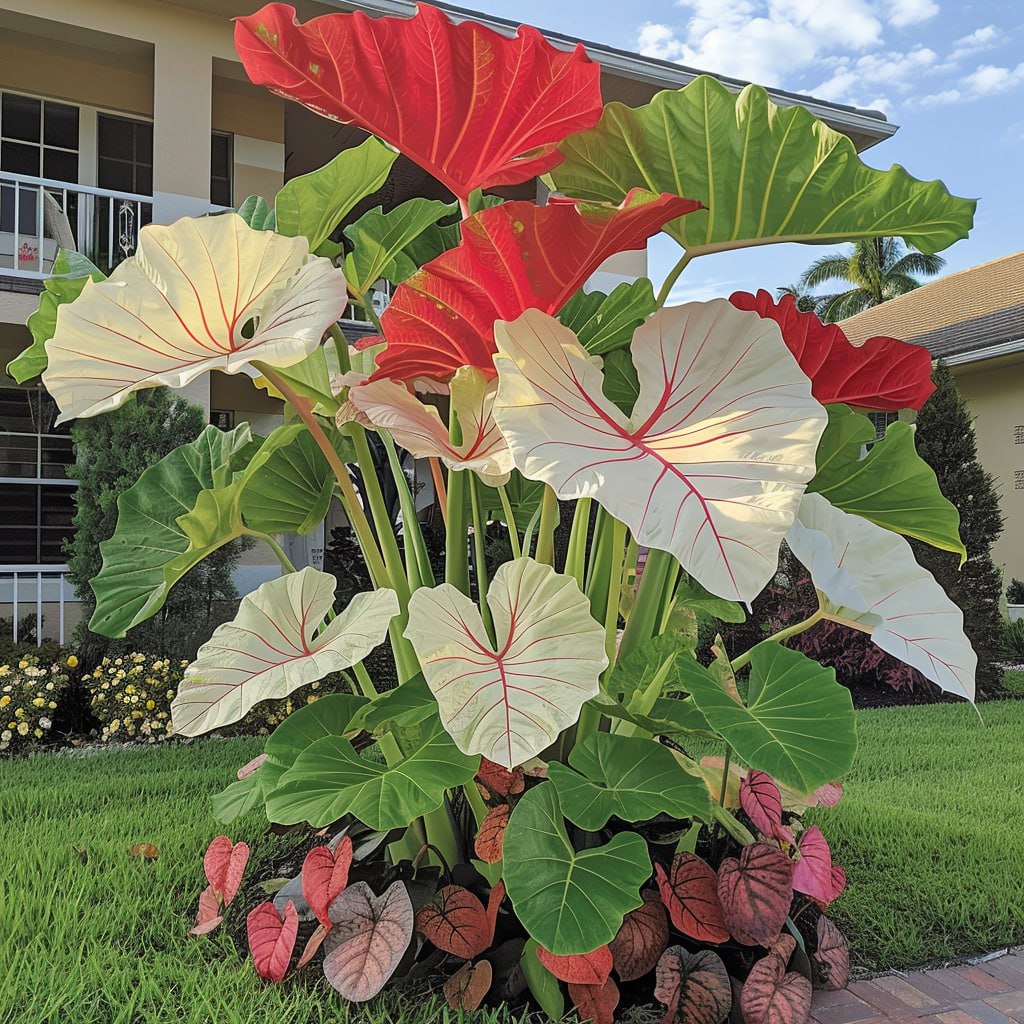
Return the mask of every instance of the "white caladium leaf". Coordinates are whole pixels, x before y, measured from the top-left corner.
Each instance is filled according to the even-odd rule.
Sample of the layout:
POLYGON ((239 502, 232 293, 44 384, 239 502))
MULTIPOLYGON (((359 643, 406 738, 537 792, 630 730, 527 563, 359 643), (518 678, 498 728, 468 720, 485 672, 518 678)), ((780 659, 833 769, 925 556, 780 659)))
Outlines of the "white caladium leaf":
POLYGON ((513 323, 496 325, 499 389, 494 413, 522 474, 548 483, 562 499, 594 497, 615 517, 627 524, 641 545, 670 551, 706 589, 728 600, 751 601, 775 573, 780 543, 794 520, 804 488, 815 472, 815 452, 826 423, 826 412, 812 396, 810 382, 784 343, 776 324, 734 309, 725 299, 663 309, 635 331, 630 351, 640 385, 632 416, 625 416, 602 392, 602 371, 569 330, 539 311, 528 311, 513 323))
POLYGON ((267 582, 243 599, 235 619, 218 627, 187 670, 171 707, 174 731, 190 737, 241 720, 258 701, 283 698, 300 686, 354 665, 384 640, 390 621, 400 611, 396 594, 387 588, 356 595, 342 613, 320 629, 334 598, 336 578, 310 567, 267 582))
POLYGON ((448 430, 435 407, 425 404, 400 382, 383 379, 351 387, 348 395, 349 401, 372 425, 389 430, 395 441, 417 458, 440 457, 450 469, 475 471, 487 485, 496 486, 506 483, 514 467, 511 452, 493 417, 497 383, 475 367, 461 367, 450 383, 451 403, 457 415, 462 437, 461 444, 452 444, 448 430))
POLYGON ((291 238, 251 228, 234 212, 213 217, 184 218, 169 226, 149 225, 141 230, 137 252, 118 266, 107 281, 88 283, 77 300, 59 308, 54 336, 45 344, 49 362, 42 381, 61 409, 61 421, 101 413, 120 405, 132 391, 162 385, 180 387, 211 369, 237 374, 253 359, 275 367, 296 364, 316 348, 328 327, 343 313, 347 300, 344 274, 327 259, 309 255, 305 238, 291 238))
POLYGON ((786 539, 795 556, 809 569, 814 584, 821 595, 826 617, 869 633, 874 644, 884 651, 915 668, 946 691, 974 700, 977 657, 963 631, 963 615, 930 573, 917 563, 909 543, 902 537, 856 515, 839 510, 820 494, 805 495, 797 520, 786 539))
POLYGON ((527 557, 503 563, 490 585, 486 599, 492 613, 497 645, 492 646, 477 606, 451 584, 417 590, 410 599, 408 627, 405 632, 419 658, 425 678, 438 703, 442 722, 460 750, 468 754, 481 754, 510 770, 542 752, 563 729, 576 722, 583 704, 599 693, 598 678, 607 665, 604 628, 591 617, 589 600, 582 594, 575 580, 527 557))

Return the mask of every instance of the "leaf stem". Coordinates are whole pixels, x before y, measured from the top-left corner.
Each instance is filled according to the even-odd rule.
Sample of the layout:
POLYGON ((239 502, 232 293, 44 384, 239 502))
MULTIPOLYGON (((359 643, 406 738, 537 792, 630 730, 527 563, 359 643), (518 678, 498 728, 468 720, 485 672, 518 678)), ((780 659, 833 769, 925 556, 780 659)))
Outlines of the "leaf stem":
POLYGON ((478 591, 478 603, 483 622, 492 643, 495 642, 494 624, 486 598, 489 583, 486 564, 485 541, 485 531, 481 511, 476 478, 473 472, 468 472, 468 480, 473 522, 473 559, 478 591))
MULTIPOLYGON (((780 643, 811 628, 824 617, 824 610, 820 607, 811 616, 766 638, 760 643, 778 642, 780 643)), ((740 670, 750 662, 753 649, 752 648, 731 661, 731 667, 734 673, 740 670)))
POLYGON ((258 531, 247 531, 249 535, 256 539, 261 540, 268 545, 278 560, 285 573, 293 573, 297 571, 295 567, 281 546, 272 535, 258 531))
POLYGON ((522 549, 520 543, 518 530, 505 485, 498 485, 497 489, 506 521, 513 558, 518 559, 522 557, 522 549))
POLYGON ((558 525, 559 511, 557 499, 551 486, 545 485, 542 499, 540 523, 538 528, 535 557, 537 561, 554 567, 554 532, 558 525))
POLYGON ((687 249, 670 271, 663 283, 658 293, 656 301, 658 310, 663 307, 667 301, 671 293, 673 287, 692 257, 690 252, 687 249))
POLYGON ((339 372, 343 374, 348 372, 351 368, 351 362, 348 349, 349 345, 339 325, 335 323, 329 329, 329 333, 333 341, 339 364, 339 372))

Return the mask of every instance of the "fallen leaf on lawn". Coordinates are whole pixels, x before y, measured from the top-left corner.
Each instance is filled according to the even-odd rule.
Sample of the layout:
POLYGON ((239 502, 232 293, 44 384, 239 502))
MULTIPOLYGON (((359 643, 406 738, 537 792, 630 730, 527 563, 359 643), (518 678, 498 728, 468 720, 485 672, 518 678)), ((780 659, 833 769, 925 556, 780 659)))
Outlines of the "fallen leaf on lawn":
POLYGON ((154 845, 149 843, 138 843, 129 848, 129 855, 148 860, 154 860, 158 858, 159 854, 158 848, 154 845))
POLYGON ((483 960, 476 963, 465 963, 444 983, 443 991, 449 1006, 453 1010, 473 1011, 478 1009, 490 989, 493 979, 493 970, 489 961, 483 960))
POLYGON ((72 845, 72 848, 83 865, 88 863, 88 851, 84 848, 72 845))
POLYGON ((207 934, 215 929, 222 922, 223 918, 220 912, 220 902, 212 886, 208 886, 199 896, 196 922, 192 929, 187 933, 191 936, 198 936, 207 934))

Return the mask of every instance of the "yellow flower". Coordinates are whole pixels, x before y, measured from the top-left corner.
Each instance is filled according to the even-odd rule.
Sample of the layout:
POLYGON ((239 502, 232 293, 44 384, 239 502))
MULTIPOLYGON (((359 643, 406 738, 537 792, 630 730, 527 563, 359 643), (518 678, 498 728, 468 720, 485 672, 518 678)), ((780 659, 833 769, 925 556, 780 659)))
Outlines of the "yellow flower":
POLYGON ((7 695, 2 696, 4 697, 0 697, 0 708, 4 708, 11 703, 11 698, 7 695))
POLYGON ((20 722, 17 726, 17 730, 20 735, 23 736, 27 735, 29 731, 29 726, 27 722, 20 722))
POLYGON ((4 665, 0 665, 0 677, 5 676, 10 673, 10 666, 6 664, 2 664, 4 665))
POLYGON ((110 722, 109 729, 111 733, 115 732, 119 729, 121 724, 119 719, 115 719, 110 722))
POLYGON ((42 729, 36 728, 33 732, 34 737, 38 739, 43 737, 43 733, 42 729))
POLYGON ((24 670, 23 669, 27 668, 29 663, 25 660, 20 660, 17 668, 24 670))
POLYGON ((68 667, 72 669, 76 668, 79 664, 79 660, 76 656, 72 654, 66 659, 66 663, 68 667))
POLYGON ((145 706, 146 710, 150 711, 154 710, 155 706, 155 702, 151 699, 147 701, 145 706))
POLYGON ((32 700, 32 705, 37 708, 41 708, 46 706, 46 700, 40 697, 38 697, 32 700))
POLYGON ((51 710, 56 709, 57 705, 55 701, 50 701, 47 706, 51 710))

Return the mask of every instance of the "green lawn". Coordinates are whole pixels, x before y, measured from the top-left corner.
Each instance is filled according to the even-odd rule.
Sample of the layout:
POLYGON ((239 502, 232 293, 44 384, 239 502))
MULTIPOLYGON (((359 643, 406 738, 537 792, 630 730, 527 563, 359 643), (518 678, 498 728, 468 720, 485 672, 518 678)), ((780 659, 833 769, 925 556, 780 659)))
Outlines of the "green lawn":
MULTIPOLYGON (((277 1021, 375 1024, 457 1021, 443 1003, 389 999, 352 1014, 323 982, 265 988, 234 954, 227 935, 189 940, 186 919, 202 886, 201 850, 219 830, 209 815, 208 800, 260 746, 257 740, 228 740, 182 746, 104 752, 84 758, 44 756, 0 762, 0 817, 9 858, 0 878, 0 900, 5 911, 0 951, 8 983, 0 987, 0 1020, 31 1024, 67 1019, 80 1024, 193 1024, 277 1021), (152 864, 127 856, 134 842, 154 842, 161 854, 152 864), (82 864, 73 846, 85 848, 89 862, 82 864)), ((851 881, 836 909, 860 964, 896 968, 1024 941, 1024 700, 984 706, 985 727, 967 707, 944 705, 858 713, 862 749, 840 806, 817 815, 851 881)), ((258 839, 262 831, 255 816, 231 828, 232 838, 258 839)), ((257 844, 253 862, 266 853, 271 839, 257 844)))

